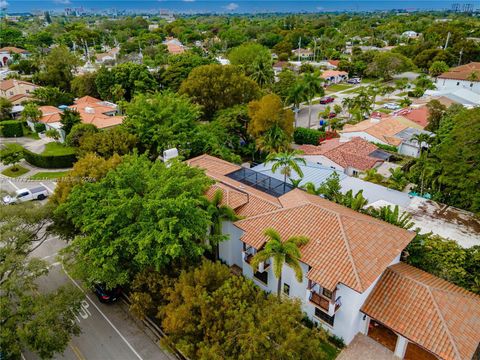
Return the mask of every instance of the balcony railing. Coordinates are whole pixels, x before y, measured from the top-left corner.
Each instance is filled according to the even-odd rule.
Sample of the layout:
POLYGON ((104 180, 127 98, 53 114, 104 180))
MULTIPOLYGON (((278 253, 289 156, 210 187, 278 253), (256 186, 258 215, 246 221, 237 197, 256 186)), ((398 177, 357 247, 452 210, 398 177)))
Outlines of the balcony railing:
POLYGON ((313 304, 325 312, 330 316, 332 316, 338 311, 341 306, 341 299, 340 295, 335 301, 329 299, 321 295, 313 288, 307 290, 308 300, 313 304))

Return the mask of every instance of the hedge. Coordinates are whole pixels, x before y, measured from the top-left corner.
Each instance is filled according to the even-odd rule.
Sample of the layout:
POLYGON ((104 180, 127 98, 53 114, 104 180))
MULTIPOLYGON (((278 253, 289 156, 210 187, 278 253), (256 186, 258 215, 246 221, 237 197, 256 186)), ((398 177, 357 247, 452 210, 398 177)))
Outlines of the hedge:
POLYGON ((300 127, 295 129, 293 137, 294 137, 294 142, 299 145, 308 144, 314 145, 318 145, 320 140, 320 138, 325 136, 325 133, 321 131, 313 129, 301 128, 300 127))
POLYGON ((374 142, 373 144, 374 144, 381 149, 392 152, 396 153, 397 151, 398 153, 398 148, 394 146, 390 145, 387 145, 379 143, 374 142))
POLYGON ((48 168, 52 169, 61 168, 69 168, 73 166, 77 159, 74 153, 70 154, 60 155, 47 155, 37 154, 25 149, 24 152, 25 160, 32 165, 42 168, 48 168))
POLYGON ((22 124, 20 121, 12 120, 8 120, 6 121, 2 121, 0 124, 1 132, 4 137, 19 137, 23 136, 23 131, 22 124))

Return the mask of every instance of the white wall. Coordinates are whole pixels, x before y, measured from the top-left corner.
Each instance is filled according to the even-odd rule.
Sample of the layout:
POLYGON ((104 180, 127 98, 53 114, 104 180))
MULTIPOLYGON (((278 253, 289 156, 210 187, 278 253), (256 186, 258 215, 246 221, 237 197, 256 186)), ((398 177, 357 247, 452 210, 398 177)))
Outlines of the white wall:
POLYGON ((437 89, 451 89, 453 90, 461 88, 465 88, 470 90, 476 93, 480 94, 480 81, 468 81, 449 79, 440 79, 442 78, 436 80, 437 89))
POLYGON ((378 143, 386 145, 388 145, 388 144, 373 136, 365 132, 350 132, 346 133, 340 133, 341 141, 347 139, 351 139, 355 137, 359 137, 370 142, 378 143))
POLYGON ((326 157, 322 155, 301 155, 306 161, 315 163, 323 166, 332 168, 343 172, 345 169, 331 160, 326 157))
MULTIPOLYGON (((308 280, 306 276, 309 269, 308 265, 300 262, 303 273, 302 281, 298 282, 295 277, 295 273, 289 266, 285 265, 282 270, 282 283, 281 288, 283 294, 283 283, 290 285, 290 298, 297 298, 301 300, 302 306, 302 310, 306 313, 308 317, 328 331, 343 339, 345 344, 349 344, 358 332, 363 332, 367 325, 368 317, 364 317, 360 310, 366 299, 373 289, 380 277, 375 280, 362 294, 342 284, 338 284, 335 296, 335 300, 340 297, 341 305, 335 315, 334 323, 333 327, 327 324, 315 316, 315 306, 308 299, 308 280)), ((230 234, 230 239, 220 244, 220 258, 229 265, 236 264, 242 268, 244 276, 252 280, 263 290, 276 294, 277 290, 278 279, 274 276, 272 264, 267 270, 268 276, 268 283, 264 284, 253 276, 253 271, 251 266, 242 259, 243 242, 240 239, 242 231, 236 227, 230 222, 225 222, 223 226, 223 231, 230 234)), ((400 261, 400 254, 389 264, 392 265, 400 261)))
POLYGON ((224 261, 228 266, 236 265, 242 268, 242 256, 243 244, 240 240, 240 236, 242 235, 242 231, 234 225, 229 221, 225 221, 222 225, 223 234, 227 234, 229 236, 228 240, 224 241, 219 244, 219 255, 220 259, 224 261))
POLYGON ((420 151, 419 147, 410 145, 405 143, 402 143, 398 148, 398 153, 409 156, 414 157, 419 157, 420 153, 420 151))

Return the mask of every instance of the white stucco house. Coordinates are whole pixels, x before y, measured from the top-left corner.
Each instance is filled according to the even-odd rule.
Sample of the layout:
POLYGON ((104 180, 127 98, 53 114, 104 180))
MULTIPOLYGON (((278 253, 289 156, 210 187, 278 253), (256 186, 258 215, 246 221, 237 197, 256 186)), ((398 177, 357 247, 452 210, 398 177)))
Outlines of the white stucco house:
POLYGON ((450 90, 454 91, 463 88, 471 91, 477 94, 480 94, 480 62, 471 62, 471 63, 452 68, 448 71, 442 74, 437 77, 436 82, 437 89, 441 91, 450 90))
MULTIPOLYGON (((301 253, 300 264, 302 271, 301 281, 297 281, 293 270, 286 264, 282 269, 282 282, 280 286, 283 296, 300 300, 303 311, 314 323, 342 339, 348 345, 357 333, 363 333, 382 343, 382 338, 377 335, 394 333, 395 338, 392 353, 400 358, 412 352, 430 355, 434 359, 445 354, 425 339, 433 338, 438 342, 445 342, 445 338, 437 335, 445 331, 441 325, 428 326, 428 318, 422 323, 423 317, 411 326, 407 319, 386 325, 381 322, 391 316, 399 316, 399 307, 419 306, 419 310, 431 311, 432 303, 422 302, 411 304, 412 300, 405 296, 408 292, 388 288, 388 280, 394 275, 402 272, 400 281, 409 281, 421 271, 400 262, 402 251, 415 236, 414 232, 408 231, 305 192, 252 169, 248 169, 207 155, 203 155, 186 161, 189 165, 202 168, 215 182, 205 194, 210 199, 217 190, 223 192, 223 204, 230 206, 242 219, 235 222, 223 222, 223 231, 229 239, 219 244, 219 258, 234 271, 250 279, 262 289, 268 292, 276 292, 278 281, 273 271, 271 260, 261 263, 256 270, 249 264, 254 255, 263 248, 268 239, 264 233, 267 228, 273 228, 285 239, 299 235, 309 237, 309 242, 300 248, 301 253), (389 314, 389 308, 395 308, 396 312, 389 314)), ((451 348, 461 346, 465 354, 472 355, 476 350, 470 341, 477 338, 480 333, 480 322, 468 321, 465 329, 454 329, 457 336, 447 344, 451 348)), ((469 311, 476 307, 470 315, 480 316, 480 297, 469 292, 469 311)), ((464 291, 450 284, 449 291, 455 296, 464 291)), ((436 291, 435 284, 428 281, 425 285, 436 291)), ((419 300, 424 293, 415 293, 419 300)), ((450 322, 458 321, 461 314, 450 322)), ((440 304, 440 311, 444 311, 444 306, 440 304)), ((445 359, 457 359, 446 355, 445 359)), ((421 279, 416 279, 416 284, 421 283, 421 279)))

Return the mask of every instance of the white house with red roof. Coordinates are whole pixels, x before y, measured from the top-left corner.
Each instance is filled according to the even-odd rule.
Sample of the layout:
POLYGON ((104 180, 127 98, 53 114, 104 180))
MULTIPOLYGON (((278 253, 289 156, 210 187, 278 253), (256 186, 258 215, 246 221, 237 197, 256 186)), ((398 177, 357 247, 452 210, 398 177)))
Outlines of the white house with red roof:
POLYGON ((436 85, 438 90, 456 90, 463 88, 473 92, 480 95, 480 62, 471 62, 471 63, 452 68, 446 72, 438 76, 436 80, 436 85))
POLYGON ((348 72, 344 71, 334 70, 326 70, 319 76, 326 82, 324 83, 328 85, 333 84, 337 84, 348 79, 348 72))
POLYGON ((12 60, 16 53, 17 54, 22 58, 25 59, 29 57, 30 56, 30 52, 24 49, 19 48, 15 47, 7 46, 8 47, 4 47, 0 48, 0 67, 2 67, 7 66, 10 60, 12 60))
POLYGON ((311 145, 302 145, 297 148, 303 152, 302 157, 309 162, 317 164, 341 171, 350 176, 357 176, 361 173, 373 168, 380 166, 389 157, 388 153, 381 150, 375 145, 359 137, 355 137, 351 139, 342 139, 337 138, 324 141, 317 146, 311 145))
POLYGON ((300 248, 301 282, 297 280, 291 267, 283 265, 280 285, 283 296, 300 300, 302 309, 315 324, 340 337, 348 345, 357 333, 363 333, 380 342, 386 337, 393 343, 392 353, 401 358, 407 354, 421 354, 423 359, 463 360, 473 358, 480 340, 480 297, 412 267, 400 262, 402 252, 416 234, 295 188, 267 175, 206 155, 187 160, 189 165, 202 168, 215 183, 207 192, 206 197, 211 199, 217 190, 223 193, 223 204, 231 207, 242 219, 235 222, 223 222, 223 231, 229 239, 219 244, 219 256, 233 271, 251 279, 257 286, 268 292, 276 293, 278 280, 274 274, 271 260, 261 263, 256 271, 249 265, 253 256, 263 248, 268 239, 264 233, 267 228, 274 228, 284 240, 292 236, 307 236, 310 242, 300 248), (373 325, 382 323, 383 328, 379 338, 379 327, 373 325))

